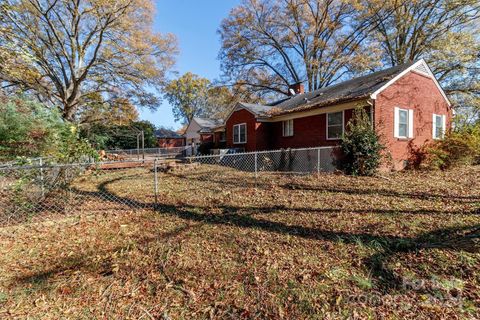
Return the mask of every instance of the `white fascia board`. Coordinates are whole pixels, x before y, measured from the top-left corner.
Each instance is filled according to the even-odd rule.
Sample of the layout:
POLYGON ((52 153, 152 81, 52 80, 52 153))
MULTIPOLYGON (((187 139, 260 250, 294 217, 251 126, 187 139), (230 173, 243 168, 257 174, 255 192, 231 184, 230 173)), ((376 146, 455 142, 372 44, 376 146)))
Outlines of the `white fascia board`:
POLYGON ((401 78, 409 72, 413 70, 421 64, 424 64, 429 71, 430 75, 430 77, 434 82, 444 98, 447 103, 449 107, 451 107, 451 103, 446 95, 444 91, 436 79, 428 65, 425 61, 424 59, 421 59, 408 68, 406 69, 389 81, 384 85, 373 93, 371 96, 372 99, 376 99, 378 94, 385 90, 387 88, 399 79, 401 78))

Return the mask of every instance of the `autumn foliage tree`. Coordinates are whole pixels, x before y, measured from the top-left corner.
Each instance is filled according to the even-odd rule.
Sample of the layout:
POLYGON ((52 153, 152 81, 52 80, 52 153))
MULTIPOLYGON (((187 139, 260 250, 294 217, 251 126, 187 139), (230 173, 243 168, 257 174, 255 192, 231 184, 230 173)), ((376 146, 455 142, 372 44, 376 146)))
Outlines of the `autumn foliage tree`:
POLYGON ((75 120, 87 97, 95 93, 101 94, 104 98, 127 99, 134 105, 154 108, 158 105, 159 97, 155 89, 165 83, 166 72, 173 66, 176 49, 176 41, 174 36, 170 34, 164 35, 152 32, 153 10, 153 2, 148 0, 3 0, 0 5, 0 82, 3 88, 11 90, 20 90, 34 94, 44 102, 57 106, 64 119, 75 120))
POLYGON ((197 116, 220 119, 225 117, 233 107, 239 100, 251 102, 257 101, 253 98, 239 86, 224 86, 213 83, 208 79, 189 72, 188 72, 176 79, 171 80, 164 88, 166 98, 172 106, 175 120, 187 125, 193 118, 197 116))
POLYGON ((240 83, 259 96, 274 92, 278 95, 288 95, 288 84, 304 82, 309 92, 359 74, 424 58, 456 105, 476 110, 473 115, 480 116, 480 39, 480 2, 476 0, 417 0, 409 1, 389 0, 383 1, 374 0, 340 1, 326 0, 243 0, 223 21, 219 30, 222 42, 220 53, 225 82, 240 83))
POLYGON ((480 31, 480 2, 476 0, 424 0, 406 1, 390 0, 382 2, 379 9, 379 4, 371 0, 362 2, 365 9, 372 17, 373 29, 369 34, 369 38, 378 42, 382 50, 381 58, 384 65, 392 66, 423 58, 427 60, 433 72, 455 104, 465 107, 471 106, 480 111, 480 40, 478 36, 480 31))
POLYGON ((169 82, 165 89, 165 96, 173 108, 174 117, 176 121, 181 121, 182 124, 187 124, 196 116, 202 115, 203 114, 208 102, 208 86, 210 85, 210 81, 190 72, 188 72, 180 77, 169 82))

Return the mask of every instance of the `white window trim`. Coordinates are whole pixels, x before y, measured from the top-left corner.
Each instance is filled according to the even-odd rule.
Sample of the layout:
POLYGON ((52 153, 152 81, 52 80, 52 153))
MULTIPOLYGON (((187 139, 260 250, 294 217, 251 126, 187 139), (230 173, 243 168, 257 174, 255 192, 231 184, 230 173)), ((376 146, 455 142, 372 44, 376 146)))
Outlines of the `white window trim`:
POLYGON ((328 115, 330 114, 339 113, 337 112, 342 112, 342 135, 340 136, 343 136, 345 129, 345 125, 344 121, 345 117, 345 110, 340 111, 327 113, 326 114, 326 140, 331 140, 329 141, 338 140, 342 139, 342 137, 338 138, 329 138, 328 131, 328 126, 329 128, 328 121, 328 115))
MULTIPOLYGON (((241 123, 233 125, 233 137, 232 135, 233 144, 243 144, 247 143, 247 124, 245 123, 241 123), (245 139, 246 140, 242 141, 235 142, 235 127, 241 127, 243 124, 245 127, 245 139)), ((239 140, 240 138, 240 128, 239 130, 239 140)))
POLYGON ((410 139, 414 137, 414 110, 410 109, 395 107, 394 112, 394 137, 400 139, 410 139), (407 113, 407 136, 400 136, 399 131, 399 117, 400 111, 406 111, 407 113))
POLYGON ((285 137, 292 137, 294 134, 294 119, 288 119, 290 120, 286 120, 282 121, 282 136, 285 137), (291 134, 286 134, 285 131, 285 127, 286 123, 291 123, 291 134))
POLYGON ((437 114, 433 114, 432 119, 432 138, 435 140, 440 140, 444 138, 445 137, 446 127, 446 116, 444 115, 437 114), (441 117, 442 121, 442 130, 441 137, 436 137, 436 117, 441 117))

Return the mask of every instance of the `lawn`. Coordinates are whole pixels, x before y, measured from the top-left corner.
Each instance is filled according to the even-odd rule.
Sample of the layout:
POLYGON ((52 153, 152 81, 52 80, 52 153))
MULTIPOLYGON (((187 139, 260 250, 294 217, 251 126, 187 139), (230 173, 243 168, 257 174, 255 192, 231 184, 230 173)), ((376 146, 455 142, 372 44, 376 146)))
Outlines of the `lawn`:
POLYGON ((256 184, 251 173, 236 172, 230 169, 203 166, 186 171, 159 173, 158 210, 149 209, 154 202, 152 171, 144 168, 92 174, 77 179, 72 186, 78 196, 70 214, 39 216, 27 222, 0 228, 0 318, 65 319, 146 319, 237 318, 253 319, 420 318, 480 318, 480 167, 464 167, 445 172, 399 172, 377 177, 352 177, 330 174, 299 176, 261 174, 256 184))

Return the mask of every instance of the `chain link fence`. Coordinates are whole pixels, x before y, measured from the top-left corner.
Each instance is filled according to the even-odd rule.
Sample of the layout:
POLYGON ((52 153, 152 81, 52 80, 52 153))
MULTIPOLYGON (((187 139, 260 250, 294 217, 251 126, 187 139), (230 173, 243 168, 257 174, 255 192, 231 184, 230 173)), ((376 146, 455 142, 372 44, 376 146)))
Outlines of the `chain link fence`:
POLYGON ((290 149, 239 153, 221 153, 217 155, 212 155, 192 157, 186 158, 189 163, 196 163, 204 165, 211 165, 232 168, 240 171, 251 172, 255 172, 257 175, 262 172, 300 173, 316 173, 333 171, 335 168, 334 162, 335 158, 334 153, 334 147, 320 147, 316 148, 290 149))
POLYGON ((188 150, 192 147, 188 146, 181 146, 183 147, 160 148, 147 148, 110 150, 105 151, 105 156, 106 160, 111 161, 124 161, 133 160, 148 159, 152 160, 156 158, 177 158, 186 157, 188 150))
POLYGON ((175 189, 176 199, 194 187, 211 189, 213 194, 221 190, 234 188, 238 191, 252 190, 265 184, 267 180, 272 183, 272 177, 288 174, 304 174, 334 171, 335 151, 333 147, 314 148, 268 151, 245 153, 231 153, 223 152, 217 155, 190 157, 175 159, 156 158, 151 161, 130 161, 126 163, 117 163, 118 166, 105 166, 105 163, 91 163, 56 165, 0 166, 0 226, 19 223, 47 217, 80 213, 92 214, 99 213, 109 214, 129 210, 147 209, 151 210, 166 200, 166 196, 175 189))
POLYGON ((153 164, 140 162, 138 167, 119 170, 99 170, 100 164, 82 164, 4 167, 0 169, 0 225, 7 225, 19 223, 41 218, 78 213, 111 213, 117 210, 132 210, 153 207, 154 191, 153 164))

